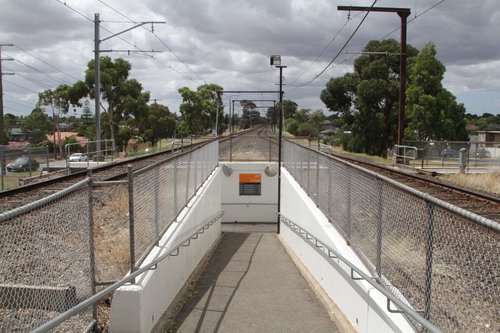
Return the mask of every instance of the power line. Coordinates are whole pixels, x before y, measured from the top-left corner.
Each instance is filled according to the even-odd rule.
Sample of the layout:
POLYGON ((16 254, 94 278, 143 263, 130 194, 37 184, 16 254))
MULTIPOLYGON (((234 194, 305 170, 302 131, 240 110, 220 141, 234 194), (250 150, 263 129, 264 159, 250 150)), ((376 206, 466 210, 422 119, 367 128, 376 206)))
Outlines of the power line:
MULTIPOLYGON (((299 87, 302 87, 308 85, 313 82, 323 74, 333 63, 347 46, 348 44, 352 39, 366 19, 370 12, 370 10, 368 10, 356 28, 351 35, 347 40, 342 47, 335 56, 324 69, 309 81, 303 84, 299 85, 299 87)), ((376 4, 378 0, 375 0, 369 8, 373 8, 375 4, 376 4)))
MULTIPOLYGON (((344 24, 336 33, 333 38, 331 38, 327 45, 326 45, 320 53, 315 59, 294 81, 289 84, 293 86, 310 68, 311 68, 313 64, 317 62, 327 49, 329 49, 331 45, 337 38, 347 25, 351 19, 350 15, 344 24)), ((362 13, 357 13, 354 17, 354 18, 361 14, 362 13)))
POLYGON ((18 62, 27 67, 33 70, 46 77, 63 84, 71 84, 70 82, 62 80, 48 73, 42 71, 30 65, 26 64, 26 63, 11 56, 14 60, 14 61, 18 62))
POLYGON ((17 44, 14 44, 14 46, 22 51, 36 59, 54 69, 74 79, 78 81, 80 79, 64 71, 53 65, 34 55, 23 48, 17 44))
MULTIPOLYGON (((412 18, 413 19, 408 20, 407 25, 408 25, 416 19, 425 14, 445 1, 447 0, 440 0, 440 1, 430 7, 421 13, 412 18)), ((399 26, 393 30, 377 40, 382 40, 388 37, 388 36, 401 29, 401 27, 399 26)), ((361 49, 358 53, 359 54, 354 54, 350 57, 345 59, 343 63, 345 63, 350 60, 357 56, 355 55, 361 54, 363 53, 361 49)))
MULTIPOLYGON (((179 71, 155 57, 151 54, 147 53, 148 51, 143 50, 138 47, 120 36, 115 36, 124 42, 130 45, 134 48, 140 51, 145 53, 147 56, 180 75, 189 80, 196 83, 196 80, 193 79, 183 73, 179 71)), ((65 6, 74 12, 91 22, 94 23, 94 20, 86 16, 77 10, 68 5, 60 0, 56 0, 56 1, 65 6)), ((99 24, 100 28, 101 28, 109 33, 113 35, 115 35, 115 33, 99 24)), ((130 20, 134 23, 132 19, 126 18, 130 20)))
MULTIPOLYGON (((421 16, 425 14, 445 1, 447 0, 442 0, 427 9, 421 13, 418 13, 420 14, 414 16, 412 19, 408 20, 407 24, 409 24, 416 19, 421 16)), ((385 35, 378 40, 380 40, 384 39, 395 32, 401 29, 402 28, 398 27, 397 28, 385 35)))
MULTIPOLYGON (((151 33, 156 38, 180 61, 183 65, 199 79, 204 83, 207 84, 203 78, 199 75, 182 59, 157 35, 153 30, 149 31, 146 27, 141 27, 151 33)), ((127 19, 132 23, 137 23, 137 22, 128 16, 119 11, 115 8, 101 0, 98 0, 98 1, 112 10, 123 17, 127 19)))
POLYGON ((23 86, 17 84, 12 82, 5 79, 3 79, 3 81, 8 83, 10 84, 26 90, 32 92, 36 94, 38 94, 38 92, 23 86))
MULTIPOLYGON (((323 71, 311 80, 302 85, 294 86, 296 88, 305 86, 311 83, 315 80, 322 74, 323 74, 330 65, 335 61, 346 46, 350 39, 349 39, 343 47, 335 57, 327 66, 323 71)), ((415 16, 406 23, 409 24, 418 18, 427 13, 439 5, 446 1, 447 0, 441 0, 436 3, 422 12, 415 16)), ((379 39, 379 40, 383 40, 384 39, 395 32, 401 29, 401 27, 397 27, 397 28, 388 33, 379 39)), ((357 31, 369 12, 363 17, 363 19, 362 20, 356 29, 353 33, 353 35, 357 31)), ((343 63, 344 63, 354 58, 357 54, 355 54, 350 57, 344 60, 343 63)), ((375 3, 370 7, 373 7, 376 2, 375 0, 375 3)), ((350 38, 352 38, 352 34, 350 38)))
MULTIPOLYGON (((53 88, 45 84, 34 79, 29 78, 22 74, 18 73, 16 73, 16 76, 22 77, 24 79, 31 82, 36 84, 47 89, 50 89, 53 88)), ((6 66, 3 67, 7 69, 8 70, 14 72, 14 70, 6 66)))

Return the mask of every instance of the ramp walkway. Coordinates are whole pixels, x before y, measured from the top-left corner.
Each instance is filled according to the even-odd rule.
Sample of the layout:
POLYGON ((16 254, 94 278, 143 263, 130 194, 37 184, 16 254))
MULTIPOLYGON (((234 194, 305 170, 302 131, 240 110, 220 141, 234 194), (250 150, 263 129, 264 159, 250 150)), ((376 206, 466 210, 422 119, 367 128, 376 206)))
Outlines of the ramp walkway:
POLYGON ((330 332, 343 332, 331 319, 328 312, 304 278, 288 254, 275 233, 276 225, 256 225, 231 224, 223 226, 223 236, 211 259, 191 294, 191 298, 185 303, 174 322, 163 328, 162 332, 330 332))

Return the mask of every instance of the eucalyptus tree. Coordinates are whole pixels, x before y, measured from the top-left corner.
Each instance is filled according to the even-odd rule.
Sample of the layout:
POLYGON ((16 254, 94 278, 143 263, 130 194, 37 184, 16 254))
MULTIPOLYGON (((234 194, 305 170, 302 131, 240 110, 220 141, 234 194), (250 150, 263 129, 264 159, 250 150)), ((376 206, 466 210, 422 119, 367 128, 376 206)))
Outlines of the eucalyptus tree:
POLYGON ((181 95, 183 100, 179 107, 181 118, 178 129, 181 135, 193 135, 205 134, 214 129, 215 128, 217 113, 217 108, 219 111, 219 120, 223 119, 223 110, 221 97, 219 92, 223 90, 219 85, 213 84, 204 84, 193 90, 187 87, 183 87, 178 90, 181 95))

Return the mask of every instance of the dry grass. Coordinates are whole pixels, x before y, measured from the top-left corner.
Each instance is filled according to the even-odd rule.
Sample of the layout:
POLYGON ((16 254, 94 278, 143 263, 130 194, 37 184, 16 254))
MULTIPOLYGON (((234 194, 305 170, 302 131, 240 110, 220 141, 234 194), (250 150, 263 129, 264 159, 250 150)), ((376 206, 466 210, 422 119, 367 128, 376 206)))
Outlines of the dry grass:
POLYGON ((500 172, 493 172, 495 173, 473 174, 451 174, 443 176, 443 179, 456 185, 474 189, 498 195, 500 195, 500 172))
POLYGON ((119 188, 109 188, 99 194, 99 198, 95 198, 96 206, 94 210, 94 217, 95 225, 94 229, 95 235, 95 246, 96 274, 98 280, 115 280, 123 277, 130 267, 129 229, 128 226, 128 193, 127 189, 123 187, 119 188))

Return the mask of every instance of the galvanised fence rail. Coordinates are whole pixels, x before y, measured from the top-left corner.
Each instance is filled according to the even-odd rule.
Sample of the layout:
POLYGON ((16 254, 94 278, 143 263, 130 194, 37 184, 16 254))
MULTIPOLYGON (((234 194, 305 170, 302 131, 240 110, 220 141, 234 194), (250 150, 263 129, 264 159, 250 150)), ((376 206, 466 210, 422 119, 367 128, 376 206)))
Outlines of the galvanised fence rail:
MULTIPOLYGON (((107 264, 95 262, 102 254, 98 245, 104 245, 104 252, 118 246, 116 239, 102 234, 109 221, 104 221, 111 217, 95 213, 106 205, 97 194, 99 188, 111 196, 116 196, 114 186, 121 191, 126 186, 129 198, 129 225, 118 225, 111 231, 116 234, 122 233, 121 227, 128 229, 126 242, 131 244, 130 271, 137 272, 148 253, 155 245, 210 174, 218 166, 218 141, 213 141, 191 151, 180 152, 174 157, 156 163, 146 168, 129 172, 129 180, 124 182, 94 182, 89 178, 64 190, 40 200, 0 215, 0 332, 29 332, 58 316, 67 312, 72 314, 50 332, 88 332, 94 328, 97 318, 96 303, 102 296, 91 302, 87 301, 96 294, 96 286, 116 283, 116 277, 111 281, 99 281, 97 271, 107 264)), ((116 211, 111 214, 119 215, 124 213, 116 211)))
POLYGON ((287 141, 284 144, 284 166, 363 260, 379 282, 444 332, 500 332, 500 225, 395 182, 389 179, 332 157, 287 141))

